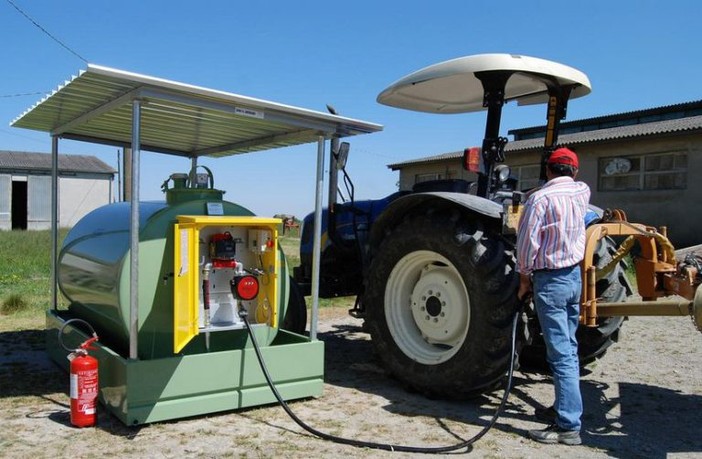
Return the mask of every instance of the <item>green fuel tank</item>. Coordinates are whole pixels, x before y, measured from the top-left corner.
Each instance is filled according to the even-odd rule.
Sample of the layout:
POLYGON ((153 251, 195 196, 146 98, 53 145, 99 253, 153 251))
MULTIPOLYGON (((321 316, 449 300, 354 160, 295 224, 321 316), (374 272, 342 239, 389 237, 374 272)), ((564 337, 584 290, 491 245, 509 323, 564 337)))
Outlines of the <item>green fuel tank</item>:
MULTIPOLYGON (((89 322, 97 331, 100 341, 122 356, 127 356, 129 351, 130 293, 130 202, 121 202, 107 205, 92 211, 76 224, 67 234, 58 258, 58 281, 60 290, 69 302, 69 315, 89 322)), ((253 213, 244 207, 222 200, 211 194, 178 190, 177 194, 167 194, 167 201, 139 202, 138 273, 138 318, 137 351, 139 359, 153 359, 174 356, 174 305, 175 259, 179 249, 173 245, 179 216, 207 215, 214 204, 218 216, 253 217, 253 213)), ((195 337, 178 353, 183 355, 247 347, 248 337, 236 314, 225 310, 230 304, 223 301, 215 304, 223 309, 214 311, 213 322, 203 323, 203 293, 199 303, 191 306, 200 308, 200 331, 195 330, 195 337)), ((202 264, 209 261, 206 237, 215 231, 240 231, 242 236, 237 236, 237 252, 252 265, 261 257, 246 251, 246 228, 216 227, 199 232, 197 260, 190 262, 202 264)), ((267 279, 275 279, 276 317, 284 317, 290 289, 287 263, 281 249, 276 244, 273 258, 278 257, 279 272, 267 279)), ((261 326, 254 327, 257 337, 263 343, 269 344, 276 337, 277 321, 270 321, 271 327, 261 321, 261 326)), ((230 288, 226 271, 222 268, 219 285, 213 285, 212 297, 226 295, 230 288)), ((255 314, 250 314, 251 323, 256 323, 255 314)), ((190 290, 201 289, 199 284, 190 290)))

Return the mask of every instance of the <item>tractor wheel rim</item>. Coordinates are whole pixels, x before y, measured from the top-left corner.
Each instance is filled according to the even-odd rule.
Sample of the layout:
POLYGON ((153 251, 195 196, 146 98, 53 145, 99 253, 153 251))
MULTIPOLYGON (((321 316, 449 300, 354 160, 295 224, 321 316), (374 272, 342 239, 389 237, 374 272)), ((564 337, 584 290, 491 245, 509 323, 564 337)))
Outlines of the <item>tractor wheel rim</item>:
POLYGON ((385 313, 389 330, 399 348, 410 358, 420 363, 434 365, 447 361, 460 349, 467 335, 470 321, 470 305, 467 289, 459 272, 448 259, 435 252, 429 251, 417 251, 406 255, 395 265, 387 281, 385 293, 385 313))

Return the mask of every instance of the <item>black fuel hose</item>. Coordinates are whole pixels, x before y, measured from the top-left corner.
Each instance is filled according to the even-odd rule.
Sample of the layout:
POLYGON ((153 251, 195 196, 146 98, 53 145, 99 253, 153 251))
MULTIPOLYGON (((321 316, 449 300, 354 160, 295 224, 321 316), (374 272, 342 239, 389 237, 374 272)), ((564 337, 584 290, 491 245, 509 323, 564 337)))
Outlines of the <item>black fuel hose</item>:
POLYGON ((516 333, 518 321, 521 311, 521 307, 514 317, 512 325, 511 358, 507 379, 507 384, 500 404, 493 415, 490 421, 480 432, 470 439, 454 445, 437 447, 420 447, 379 443, 345 438, 336 436, 322 432, 306 424, 294 413, 283 399, 274 384, 265 364, 256 339, 252 330, 245 309, 238 313, 245 323, 259 363, 265 378, 275 397, 285 411, 300 427, 319 438, 337 443, 363 448, 380 449, 389 451, 436 454, 446 453, 469 447, 483 437, 496 423, 506 404, 511 389, 516 351, 516 333))

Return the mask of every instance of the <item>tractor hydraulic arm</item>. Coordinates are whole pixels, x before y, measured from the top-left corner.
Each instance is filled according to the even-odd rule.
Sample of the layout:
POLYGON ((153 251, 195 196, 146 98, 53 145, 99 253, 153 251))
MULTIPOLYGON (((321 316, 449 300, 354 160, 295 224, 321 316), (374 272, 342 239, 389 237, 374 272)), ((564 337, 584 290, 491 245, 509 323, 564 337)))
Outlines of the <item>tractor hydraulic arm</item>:
POLYGON ((702 332, 702 289, 698 289, 702 279, 699 260, 695 256, 689 255, 681 262, 676 261, 675 249, 667 238, 665 228, 658 229, 640 224, 628 222, 624 211, 616 210, 607 212, 606 218, 600 223, 592 225, 587 229, 585 255, 582 264, 583 286, 581 300, 581 323, 590 326, 596 326, 598 317, 649 315, 674 316, 691 315, 698 329, 702 332), (634 258, 638 290, 643 302, 609 303, 598 303, 595 291, 597 280, 604 276, 638 244, 640 250, 634 258), (594 254, 599 240, 608 236, 626 236, 608 264, 598 269, 594 262, 594 254), (659 301, 660 298, 675 295, 684 298, 677 301, 659 301))

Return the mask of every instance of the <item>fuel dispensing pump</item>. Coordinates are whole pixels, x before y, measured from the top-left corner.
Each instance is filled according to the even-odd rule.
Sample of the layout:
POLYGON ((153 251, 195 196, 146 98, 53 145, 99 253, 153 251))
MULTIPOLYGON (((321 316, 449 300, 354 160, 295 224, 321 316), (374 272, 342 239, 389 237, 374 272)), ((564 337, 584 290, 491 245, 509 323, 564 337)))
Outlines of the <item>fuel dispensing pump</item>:
MULTIPOLYGON (((200 323, 200 328, 237 326, 243 329, 243 322, 239 320, 238 310, 245 309, 249 312, 255 312, 256 324, 270 321, 270 306, 265 296, 253 306, 251 302, 256 300, 260 292, 260 278, 265 277, 265 271, 259 267, 246 267, 242 261, 237 260, 237 246, 245 241, 241 238, 234 238, 229 231, 210 235, 208 247, 209 260, 204 257, 202 265, 202 294, 200 305, 203 319, 200 323), (249 311, 252 307, 256 311, 249 311)), ((257 262, 258 255, 271 250, 273 246, 270 232, 266 230, 248 230, 249 248, 257 262), (260 237, 266 238, 262 246, 257 243, 260 237)))
POLYGON ((255 324, 267 325, 272 328, 277 328, 279 311, 274 307, 278 298, 279 256, 276 242, 279 220, 259 217, 212 215, 204 216, 180 215, 175 230, 175 284, 174 299, 176 311, 176 324, 174 352, 180 352, 195 335, 204 332, 206 349, 210 351, 210 334, 221 331, 245 329, 245 325, 240 316, 240 311, 245 311, 255 324))
MULTIPOLYGON (((261 278, 266 277, 266 272, 259 267, 246 267, 242 261, 246 254, 240 254, 237 260, 237 246, 243 245, 245 241, 243 237, 234 237, 229 230, 210 234, 207 246, 207 255, 202 257, 201 268, 202 281, 199 305, 200 311, 199 329, 205 332, 207 349, 209 349, 209 337, 210 332, 219 330, 245 328, 239 313, 244 310, 253 314, 256 323, 269 323, 271 316, 271 308, 266 294, 260 301, 256 301, 261 291, 261 278)), ((273 246, 272 236, 269 230, 247 229, 248 250, 254 256, 250 259, 262 266, 261 254, 272 250, 273 246)))

